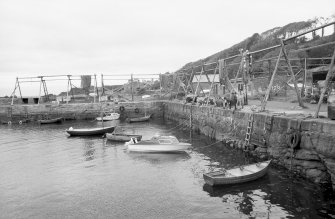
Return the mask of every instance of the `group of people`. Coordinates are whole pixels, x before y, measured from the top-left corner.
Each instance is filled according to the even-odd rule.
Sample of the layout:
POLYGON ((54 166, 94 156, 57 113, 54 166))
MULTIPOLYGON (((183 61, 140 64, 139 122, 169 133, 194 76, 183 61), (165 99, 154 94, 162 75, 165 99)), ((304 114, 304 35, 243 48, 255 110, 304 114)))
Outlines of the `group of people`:
MULTIPOLYGON (((232 108, 236 110, 237 109, 238 99, 237 93, 234 91, 230 94, 226 94, 223 98, 222 100, 221 96, 219 99, 210 99, 208 100, 208 104, 213 105, 215 105, 219 107, 223 107, 227 108, 232 109, 232 108)), ((207 103, 207 102, 206 98, 203 98, 193 95, 191 96, 187 96, 186 99, 186 103, 193 103, 191 102, 197 103, 201 105, 202 104, 207 103)), ((241 103, 240 103, 241 105, 243 104, 241 103)))

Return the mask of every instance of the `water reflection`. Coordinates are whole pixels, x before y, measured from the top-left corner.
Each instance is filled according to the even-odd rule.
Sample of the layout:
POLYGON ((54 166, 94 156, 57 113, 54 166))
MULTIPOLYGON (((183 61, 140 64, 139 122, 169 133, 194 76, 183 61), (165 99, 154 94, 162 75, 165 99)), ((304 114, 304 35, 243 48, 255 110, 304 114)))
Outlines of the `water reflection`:
POLYGON ((187 160, 191 158, 186 152, 182 153, 148 153, 130 152, 126 152, 129 157, 135 160, 148 162, 152 164, 175 163, 173 162, 183 161, 187 160))
POLYGON ((89 161, 94 159, 95 150, 94 146, 94 142, 92 141, 84 141, 84 152, 83 156, 84 156, 86 161, 89 161))

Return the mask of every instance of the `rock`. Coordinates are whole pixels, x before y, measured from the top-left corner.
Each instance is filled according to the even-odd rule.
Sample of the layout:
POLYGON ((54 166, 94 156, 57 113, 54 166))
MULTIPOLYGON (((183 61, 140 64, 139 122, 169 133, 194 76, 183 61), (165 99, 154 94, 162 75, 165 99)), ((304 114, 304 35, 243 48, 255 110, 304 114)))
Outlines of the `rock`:
POLYGON ((306 169, 317 169, 325 171, 327 169, 321 162, 315 161, 299 160, 293 159, 293 165, 297 166, 301 166, 305 168, 306 169))
POLYGON ((335 176, 335 159, 327 158, 329 159, 324 159, 324 160, 326 167, 330 173, 334 174, 335 176))
POLYGON ((329 176, 327 173, 318 169, 307 169, 305 173, 307 178, 312 180, 313 182, 318 183, 328 183, 330 181, 329 176))
POLYGON ((296 151, 295 155, 295 159, 303 160, 316 161, 320 161, 320 159, 317 153, 312 151, 302 149, 297 151, 296 151))

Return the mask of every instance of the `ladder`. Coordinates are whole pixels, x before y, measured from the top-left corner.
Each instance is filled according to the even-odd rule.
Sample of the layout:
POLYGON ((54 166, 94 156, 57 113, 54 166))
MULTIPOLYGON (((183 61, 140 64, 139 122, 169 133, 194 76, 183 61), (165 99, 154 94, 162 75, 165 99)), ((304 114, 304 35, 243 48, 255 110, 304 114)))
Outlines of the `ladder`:
POLYGON ((245 146, 249 145, 251 137, 253 124, 253 116, 254 114, 253 113, 249 115, 248 124, 246 133, 245 142, 245 146))

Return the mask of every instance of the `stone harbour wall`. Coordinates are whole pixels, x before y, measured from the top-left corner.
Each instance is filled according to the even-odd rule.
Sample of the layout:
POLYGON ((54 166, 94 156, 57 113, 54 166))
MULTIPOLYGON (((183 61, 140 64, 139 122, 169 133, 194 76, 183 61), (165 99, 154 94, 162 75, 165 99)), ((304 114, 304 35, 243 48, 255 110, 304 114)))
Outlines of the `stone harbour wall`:
POLYGON ((60 104, 42 104, 20 105, 0 105, 0 121, 2 124, 6 124, 9 122, 13 123, 13 124, 21 122, 32 122, 36 121, 40 119, 62 117, 66 120, 83 119, 91 120, 101 115, 101 112, 117 112, 121 114, 121 119, 125 119, 129 117, 135 117, 142 116, 145 114, 153 114, 153 117, 163 117, 162 103, 158 101, 150 101, 146 102, 124 102, 116 104, 112 103, 82 103, 60 104))
POLYGON ((237 147, 248 151, 254 155, 263 158, 271 158, 277 164, 316 183, 332 183, 333 189, 335 189, 335 121, 324 119, 296 118, 280 115, 273 115, 265 113, 258 113, 234 111, 212 106, 200 106, 167 101, 164 105, 164 117, 190 126, 192 120, 192 129, 218 140, 224 141, 233 147, 237 147), (245 141, 248 123, 252 124, 250 144, 245 146, 245 141))

